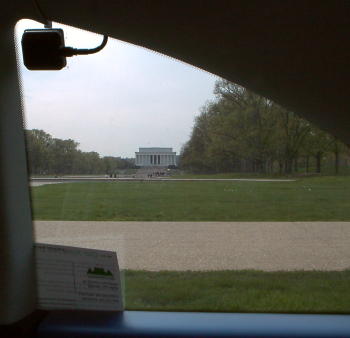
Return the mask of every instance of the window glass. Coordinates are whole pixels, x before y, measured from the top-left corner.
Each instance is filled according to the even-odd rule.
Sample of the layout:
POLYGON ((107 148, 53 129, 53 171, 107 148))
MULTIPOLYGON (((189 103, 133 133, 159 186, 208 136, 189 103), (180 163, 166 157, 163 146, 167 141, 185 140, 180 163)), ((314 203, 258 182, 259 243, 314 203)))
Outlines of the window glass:
MULTIPOLYGON (((160 54, 110 38, 106 47, 98 54, 68 58, 67 67, 60 71, 28 71, 23 65, 20 47, 18 57, 22 87, 33 215, 36 241, 116 251, 125 280, 126 309, 146 310, 224 311, 243 312, 350 312, 350 208, 349 149, 335 137, 326 133, 298 115, 238 85, 160 54)), ((63 28, 67 46, 78 48, 93 48, 100 44, 102 36, 54 23, 54 27, 63 28)), ((23 20, 17 24, 16 35, 19 42, 25 28, 43 28, 35 21, 23 20)))

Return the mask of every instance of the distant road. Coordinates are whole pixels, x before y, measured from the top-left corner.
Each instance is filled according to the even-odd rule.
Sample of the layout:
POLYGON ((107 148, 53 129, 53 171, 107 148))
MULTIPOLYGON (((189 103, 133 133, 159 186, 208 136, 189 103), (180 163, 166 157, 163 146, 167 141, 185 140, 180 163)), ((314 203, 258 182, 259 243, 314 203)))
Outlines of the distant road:
POLYGON ((39 186, 50 184, 56 184, 63 183, 65 182, 59 181, 54 182, 46 181, 42 181, 30 180, 30 186, 34 187, 39 186))
POLYGON ((30 186, 39 186, 44 184, 55 183, 90 182, 104 182, 133 181, 137 182, 148 181, 157 181, 155 182, 164 181, 168 182, 173 181, 207 181, 232 182, 236 181, 259 182, 290 182, 297 181, 294 179, 282 179, 244 178, 237 178, 231 179, 227 178, 223 179, 215 178, 177 178, 163 178, 137 178, 129 177, 115 178, 93 177, 86 177, 83 176, 79 177, 69 177, 47 178, 34 178, 30 179, 30 186))
POLYGON ((270 271, 283 270, 341 270, 350 268, 350 222, 95 222, 89 221, 83 222, 61 221, 35 221, 36 242, 60 244, 117 251, 121 267, 130 269, 163 270, 214 270, 237 269, 254 269, 270 271))

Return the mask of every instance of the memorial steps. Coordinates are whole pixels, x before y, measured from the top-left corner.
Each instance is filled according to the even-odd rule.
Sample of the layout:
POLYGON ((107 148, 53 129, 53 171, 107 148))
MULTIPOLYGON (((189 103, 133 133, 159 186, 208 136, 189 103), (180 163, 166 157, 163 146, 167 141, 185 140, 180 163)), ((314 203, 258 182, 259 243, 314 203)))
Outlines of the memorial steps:
POLYGON ((147 167, 142 167, 138 169, 135 175, 136 178, 149 178, 149 175, 151 175, 156 178, 156 173, 164 173, 164 176, 160 176, 160 177, 164 177, 166 175, 167 171, 167 167, 165 166, 149 166, 147 167))

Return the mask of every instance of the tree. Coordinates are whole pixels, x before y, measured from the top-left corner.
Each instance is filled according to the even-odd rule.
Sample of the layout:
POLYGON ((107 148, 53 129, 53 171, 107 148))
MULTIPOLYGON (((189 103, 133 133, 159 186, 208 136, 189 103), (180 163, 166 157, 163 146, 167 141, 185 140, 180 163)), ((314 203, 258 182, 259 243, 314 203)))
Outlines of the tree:
POLYGON ((42 130, 34 129, 32 130, 27 130, 25 134, 26 135, 27 153, 30 173, 35 174, 44 174, 49 171, 50 161, 50 150, 53 144, 53 140, 51 136, 42 130))
POLYGON ((65 140, 54 138, 50 135, 42 130, 32 129, 34 130, 26 130, 26 138, 29 170, 31 175, 53 174, 58 175, 85 174, 99 174, 114 173, 118 169, 132 168, 134 165, 130 159, 123 159, 119 157, 107 157, 101 158, 97 152, 84 152, 78 149, 79 143, 71 139, 65 140))
POLYGON ((310 156, 316 159, 316 172, 321 172, 322 160, 325 155, 333 152, 335 159, 335 171, 339 172, 339 155, 346 150, 344 145, 296 114, 242 87, 225 80, 218 80, 215 85, 214 92, 216 96, 214 101, 209 102, 202 108, 199 116, 195 119, 193 129, 189 141, 183 146, 180 156, 180 164, 183 169, 198 172, 240 171, 247 172, 274 172, 277 162, 280 173, 290 174, 299 170, 300 157, 304 157, 306 169, 308 172, 310 156))
POLYGON ((289 175, 293 170, 293 161, 298 161, 298 155, 299 155, 307 137, 311 130, 311 127, 309 123, 294 113, 287 110, 281 107, 278 107, 278 116, 275 133, 277 134, 275 147, 277 151, 277 157, 281 163, 279 168, 284 167, 284 172, 289 175))
POLYGON ((336 138, 337 137, 331 136, 330 135, 330 139, 329 146, 330 150, 333 154, 334 156, 334 166, 335 174, 338 174, 339 172, 340 160, 340 155, 349 151, 349 147, 347 146, 336 138))

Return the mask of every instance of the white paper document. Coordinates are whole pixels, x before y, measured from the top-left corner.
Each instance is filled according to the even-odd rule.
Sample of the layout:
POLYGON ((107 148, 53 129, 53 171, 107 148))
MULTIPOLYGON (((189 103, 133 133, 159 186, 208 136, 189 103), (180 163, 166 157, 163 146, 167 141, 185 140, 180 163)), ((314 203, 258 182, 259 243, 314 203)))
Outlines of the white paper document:
POLYGON ((37 277, 38 301, 38 308, 50 310, 55 309, 113 310, 118 311, 123 311, 123 305, 119 270, 118 266, 117 257, 115 252, 47 244, 36 243, 35 250, 37 277))

